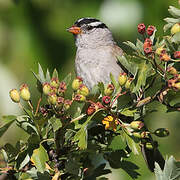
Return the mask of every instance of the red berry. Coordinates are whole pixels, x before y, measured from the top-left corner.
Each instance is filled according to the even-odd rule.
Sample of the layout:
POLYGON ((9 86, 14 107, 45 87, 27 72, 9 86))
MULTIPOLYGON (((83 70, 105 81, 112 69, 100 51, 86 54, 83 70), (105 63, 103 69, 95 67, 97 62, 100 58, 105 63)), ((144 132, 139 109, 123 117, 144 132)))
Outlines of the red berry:
POLYGON ((87 111, 87 115, 92 115, 96 110, 96 108, 94 104, 92 104, 88 107, 87 111))
POLYGON ((148 47, 151 47, 152 46, 152 42, 151 39, 147 38, 146 38, 144 42, 144 49, 148 47))
POLYGON ((151 25, 149 26, 148 26, 147 30, 147 34, 150 36, 154 33, 155 29, 155 27, 151 25))
POLYGON ((149 54, 152 53, 152 48, 150 47, 146 47, 145 49, 144 47, 144 52, 145 54, 149 54))
POLYGON ((179 59, 180 57, 180 51, 176 51, 175 53, 174 51, 174 57, 175 59, 179 59))
POLYGON ((145 25, 142 23, 140 24, 138 24, 138 31, 140 34, 144 34, 146 29, 145 25))
POLYGON ((102 99, 103 103, 105 104, 109 104, 111 102, 111 98, 108 96, 104 96, 102 99))

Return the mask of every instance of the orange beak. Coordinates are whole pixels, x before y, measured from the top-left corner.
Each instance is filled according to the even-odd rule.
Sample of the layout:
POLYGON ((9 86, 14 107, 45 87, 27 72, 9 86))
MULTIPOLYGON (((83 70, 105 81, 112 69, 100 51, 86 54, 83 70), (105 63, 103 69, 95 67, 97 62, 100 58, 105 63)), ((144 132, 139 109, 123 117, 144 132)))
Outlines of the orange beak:
POLYGON ((76 35, 81 33, 82 32, 80 28, 81 27, 74 26, 73 24, 73 26, 67 29, 67 31, 76 35))

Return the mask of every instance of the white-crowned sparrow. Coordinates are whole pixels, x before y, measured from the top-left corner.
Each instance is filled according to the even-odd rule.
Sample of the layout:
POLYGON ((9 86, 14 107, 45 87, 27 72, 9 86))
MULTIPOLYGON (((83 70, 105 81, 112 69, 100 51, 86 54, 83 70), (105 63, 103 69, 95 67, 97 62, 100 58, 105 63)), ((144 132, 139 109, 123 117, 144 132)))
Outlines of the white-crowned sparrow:
MULTIPOLYGON (((112 73, 117 80, 119 74, 125 70, 122 65, 117 62, 117 56, 122 56, 123 52, 121 48, 117 46, 112 36, 111 32, 105 24, 98 20, 94 18, 81 18, 75 22, 73 26, 67 30, 72 33, 75 37, 75 43, 77 47, 76 57, 75 61, 75 65, 77 76, 80 76, 83 80, 84 84, 89 88, 92 89, 93 86, 99 82, 107 83, 110 82, 110 73, 112 73)), ((165 162, 159 150, 155 147, 149 150, 145 146, 146 140, 141 146, 142 152, 146 162, 150 170, 154 172, 154 163, 157 162, 163 170, 165 162)), ((151 138, 147 140, 153 141, 151 138)))
POLYGON ((117 56, 121 56, 123 52, 121 48, 117 46, 114 40, 111 32, 105 24, 98 20, 94 18, 81 18, 75 22, 75 23, 72 27, 67 30, 75 35, 75 43, 77 47, 76 57, 75 61, 75 65, 77 76, 80 76, 83 80, 84 84, 90 89, 99 82, 107 83, 110 82, 110 73, 112 73, 117 80, 119 74, 123 71, 117 62, 117 56))

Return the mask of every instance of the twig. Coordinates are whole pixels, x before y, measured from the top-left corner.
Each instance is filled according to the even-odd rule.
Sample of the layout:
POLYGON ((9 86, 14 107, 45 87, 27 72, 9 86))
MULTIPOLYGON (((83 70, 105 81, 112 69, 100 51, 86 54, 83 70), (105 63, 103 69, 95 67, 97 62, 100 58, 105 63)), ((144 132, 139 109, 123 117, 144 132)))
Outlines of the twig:
POLYGON ((36 108, 35 117, 37 115, 41 101, 42 101, 42 93, 38 101, 38 103, 36 108))

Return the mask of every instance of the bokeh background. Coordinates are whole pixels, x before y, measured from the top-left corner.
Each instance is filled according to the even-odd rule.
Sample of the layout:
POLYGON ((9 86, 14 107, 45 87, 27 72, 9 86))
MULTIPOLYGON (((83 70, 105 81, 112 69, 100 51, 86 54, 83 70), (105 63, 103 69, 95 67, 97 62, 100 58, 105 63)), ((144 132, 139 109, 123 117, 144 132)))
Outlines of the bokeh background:
MULTIPOLYGON (((65 31, 72 25, 79 17, 95 17, 101 20, 112 30, 114 37, 118 43, 125 51, 130 51, 121 42, 129 40, 134 42, 138 36, 137 31, 137 24, 143 22, 147 25, 151 24, 157 27, 158 30, 157 35, 163 35, 163 27, 165 23, 163 19, 168 16, 168 6, 172 5, 178 7, 178 0, 153 0, 149 1, 145 0, 73 0, 0 0, 0 115, 13 114, 19 115, 20 111, 16 104, 12 103, 9 97, 9 90, 13 88, 18 88, 23 83, 27 83, 30 87, 32 95, 33 101, 36 102, 39 95, 35 87, 35 80, 30 70, 37 71, 38 62, 42 65, 43 69, 49 68, 51 72, 55 67, 59 71, 61 79, 70 72, 74 73, 74 66, 75 48, 73 36, 65 31)), ((177 160, 180 159, 180 113, 166 113, 166 108, 158 103, 153 103, 150 108, 158 110, 145 118, 146 121, 152 130, 159 127, 168 127, 171 133, 168 138, 158 139, 162 153, 166 156, 174 155, 177 160)), ((6 134, 0 140, 0 146, 7 142, 14 144, 19 139, 25 138, 20 130, 12 126, 6 134)), ((155 179, 154 175, 147 170, 142 156, 136 156, 132 155, 131 160, 136 162, 140 168, 138 172, 143 175, 138 180, 150 180, 155 179)), ((131 178, 123 171, 119 169, 113 171, 114 173, 108 177, 113 180, 127 180, 131 178)))

